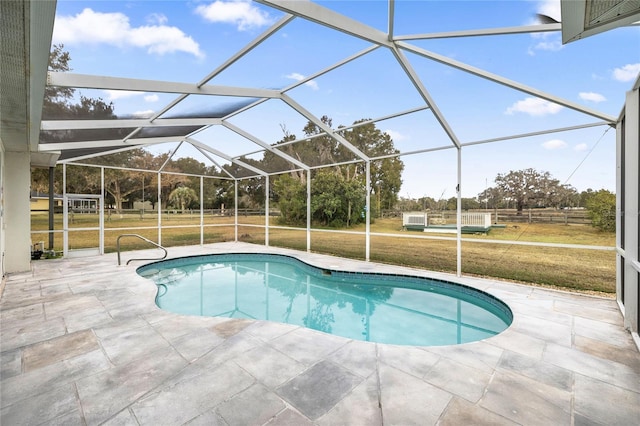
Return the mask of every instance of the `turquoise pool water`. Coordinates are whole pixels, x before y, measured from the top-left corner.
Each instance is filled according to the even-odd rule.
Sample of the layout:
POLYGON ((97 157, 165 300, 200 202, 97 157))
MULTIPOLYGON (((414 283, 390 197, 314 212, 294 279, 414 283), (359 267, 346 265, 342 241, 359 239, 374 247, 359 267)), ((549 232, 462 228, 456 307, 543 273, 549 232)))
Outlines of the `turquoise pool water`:
POLYGON ((162 309, 180 314, 258 319, 298 325, 336 335, 359 340, 393 344, 426 346, 458 344, 485 339, 504 331, 512 322, 512 313, 504 303, 490 295, 462 285, 438 280, 400 275, 331 271, 314 267, 289 256, 270 254, 224 254, 187 257, 152 263, 138 268, 138 274, 154 281, 158 287, 156 303, 162 309))

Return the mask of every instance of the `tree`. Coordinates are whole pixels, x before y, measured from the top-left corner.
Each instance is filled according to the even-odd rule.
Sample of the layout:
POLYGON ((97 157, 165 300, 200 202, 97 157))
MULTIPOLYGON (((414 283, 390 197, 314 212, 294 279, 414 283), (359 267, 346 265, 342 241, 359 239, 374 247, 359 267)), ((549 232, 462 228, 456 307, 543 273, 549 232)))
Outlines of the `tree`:
MULTIPOLYGON (((318 217, 318 210, 314 210, 313 219, 325 223, 342 223, 348 226, 362 219, 362 209, 358 207, 361 199, 364 204, 366 193, 365 179, 366 175, 366 162, 358 161, 356 154, 339 142, 333 136, 324 134, 324 129, 312 122, 308 122, 303 129, 303 134, 310 139, 291 144, 297 138, 284 127, 285 136, 273 147, 311 167, 329 166, 312 178, 312 192, 316 192, 313 187, 327 183, 330 179, 325 173, 332 173, 337 176, 333 183, 338 186, 327 189, 327 194, 320 194, 311 200, 330 203, 324 206, 325 216, 318 217), (344 204, 333 197, 346 197, 344 204), (332 211, 337 204, 345 209, 332 211), (338 194, 337 187, 342 192, 338 194), (355 193, 364 190, 362 194, 355 193)), ((376 217, 382 209, 389 209, 395 207, 402 182, 401 177, 404 165, 397 155, 399 151, 394 147, 391 137, 378 129, 368 120, 361 120, 354 123, 354 127, 348 129, 340 128, 335 132, 342 135, 347 142, 370 157, 380 159, 370 162, 372 206, 372 217, 376 217)), ((281 211, 292 206, 291 200, 285 198, 283 194, 297 193, 297 186, 306 184, 306 172, 298 170, 286 160, 267 150, 259 167, 264 170, 269 171, 292 169, 289 174, 296 182, 296 188, 288 190, 282 186, 288 183, 294 186, 294 180, 282 179, 274 188, 274 201, 281 203, 280 207, 281 211)), ((324 115, 321 120, 325 125, 331 127, 332 120, 324 115)), ((296 213, 289 215, 283 213, 283 221, 294 216, 302 217, 296 213)))
POLYGON ((169 202, 176 207, 180 208, 181 212, 183 213, 188 205, 193 201, 197 201, 198 197, 195 191, 191 188, 185 186, 181 186, 173 190, 169 195, 169 202))
MULTIPOLYGON (((499 197, 506 200, 514 201, 518 214, 522 214, 523 208, 542 207, 559 207, 577 191, 568 185, 561 185, 559 180, 553 178, 549 172, 540 172, 532 168, 522 170, 516 171, 511 171, 506 174, 498 174, 495 180, 496 188, 499 192, 499 197)), ((490 194, 489 190, 486 190, 477 197, 483 199, 490 194)))
POLYGON ((616 198, 615 194, 605 189, 600 190, 592 193, 586 200, 586 206, 593 226, 603 231, 610 232, 615 232, 616 228, 616 198))

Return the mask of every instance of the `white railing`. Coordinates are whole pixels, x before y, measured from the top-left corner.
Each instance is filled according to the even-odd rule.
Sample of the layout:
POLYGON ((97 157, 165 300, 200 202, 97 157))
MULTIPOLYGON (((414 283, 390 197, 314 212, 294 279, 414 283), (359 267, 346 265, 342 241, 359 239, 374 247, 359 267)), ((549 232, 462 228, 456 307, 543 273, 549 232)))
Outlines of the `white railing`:
POLYGON ((427 221, 427 213, 421 213, 411 212, 409 213, 403 213, 403 227, 408 225, 411 226, 426 226, 428 222, 427 221))
POLYGON ((463 226, 480 226, 488 229, 491 225, 491 213, 462 213, 461 220, 463 226))

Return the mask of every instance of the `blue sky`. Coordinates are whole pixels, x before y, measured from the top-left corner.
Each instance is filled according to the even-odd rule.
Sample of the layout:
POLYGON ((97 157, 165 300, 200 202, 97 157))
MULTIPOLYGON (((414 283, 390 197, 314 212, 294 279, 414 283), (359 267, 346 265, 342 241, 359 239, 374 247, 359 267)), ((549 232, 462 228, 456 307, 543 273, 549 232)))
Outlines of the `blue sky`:
MULTIPOLYGON (((256 3, 244 1, 58 1, 53 43, 63 43, 70 54, 72 71, 77 73, 195 83, 204 77, 283 16, 281 12, 256 3)), ((613 116, 619 116, 625 97, 640 71, 640 27, 617 29, 562 46, 559 33, 409 41, 416 47, 448 57, 613 116)), ((600 120, 548 102, 407 52, 408 59, 461 143, 596 122, 600 120)), ((500 173, 532 167, 546 172, 580 190, 604 188, 615 191, 615 133, 602 126, 582 130, 544 135, 463 148, 462 153, 463 175, 462 196, 475 198, 500 173)), ((336 126, 350 124, 361 118, 377 118, 425 105, 389 50, 381 48, 289 92, 290 96, 317 116, 328 115, 336 126)), ((209 84, 265 88, 284 88, 366 48, 371 44, 297 18, 238 62, 215 77, 209 84)), ((559 0, 515 1, 395 1, 394 35, 406 35, 534 24, 536 12, 560 19, 559 0)), ((455 196, 457 151, 452 149, 405 157, 402 196, 445 198, 455 196)), ((388 132, 401 152, 451 145, 429 109, 376 124, 381 130, 388 132)), ((282 127, 299 136, 307 120, 275 99, 229 121, 271 144, 282 138, 282 127)), ((118 116, 152 114, 175 98, 172 94, 80 90, 81 94, 113 101, 118 116)), ((388 24, 386 1, 318 1, 323 6, 386 32, 388 24)), ((257 146, 224 129, 212 128, 198 135, 198 139, 232 155, 255 151, 257 146)), ((179 114, 235 103, 234 99, 191 96, 171 112, 179 114)), ((178 152, 207 161, 186 148, 178 152)), ((168 151, 172 146, 160 146, 156 151, 168 151)))

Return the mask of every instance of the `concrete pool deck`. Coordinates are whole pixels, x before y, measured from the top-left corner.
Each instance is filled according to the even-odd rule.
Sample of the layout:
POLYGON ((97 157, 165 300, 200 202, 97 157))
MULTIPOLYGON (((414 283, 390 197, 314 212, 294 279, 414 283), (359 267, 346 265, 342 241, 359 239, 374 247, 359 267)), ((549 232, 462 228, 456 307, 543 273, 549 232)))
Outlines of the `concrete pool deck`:
MULTIPOLYGON (((514 324, 503 333, 483 341, 454 346, 428 347, 397 346, 356 341, 276 322, 181 316, 160 310, 154 303, 155 285, 134 273, 140 262, 118 267, 115 254, 85 258, 33 261, 32 272, 8 276, 0 303, 1 336, 0 424, 5 425, 140 425, 384 425, 482 425, 637 425, 640 421, 640 355, 629 333, 622 326, 622 317, 614 300, 470 277, 456 279, 449 275, 242 243, 222 243, 202 246, 169 248, 170 257, 221 252, 268 252, 290 254, 315 265, 333 269, 413 274, 454 280, 495 295, 507 303, 514 312, 514 324)), ((123 262, 146 252, 123 253, 123 262)))

